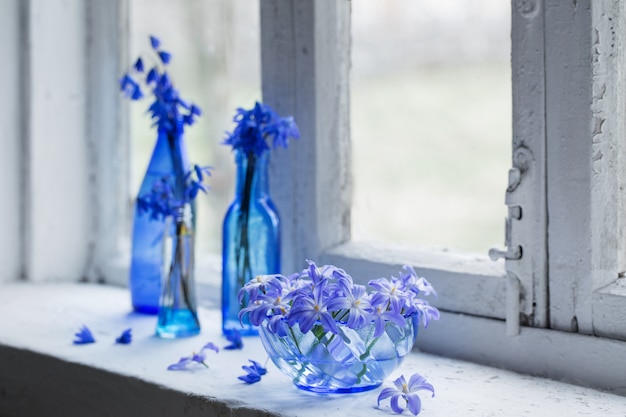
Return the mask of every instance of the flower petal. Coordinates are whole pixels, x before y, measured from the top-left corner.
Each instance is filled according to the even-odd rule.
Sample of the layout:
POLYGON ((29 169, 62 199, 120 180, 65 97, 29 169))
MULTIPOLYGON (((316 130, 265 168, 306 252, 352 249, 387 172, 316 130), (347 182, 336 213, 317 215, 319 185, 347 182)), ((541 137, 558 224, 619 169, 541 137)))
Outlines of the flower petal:
POLYGON ((144 66, 141 57, 139 57, 136 61, 134 65, 134 69, 138 72, 142 73, 144 70, 144 66))
POLYGON ((391 408, 397 413, 399 413, 399 414, 403 412, 405 408, 399 406, 399 399, 401 395, 399 394, 393 395, 390 401, 391 408))
POLYGON ((150 35, 150 42, 153 49, 158 49, 160 45, 161 41, 156 37, 152 35, 150 35))
POLYGON ((164 51, 159 51, 158 53, 159 57, 163 63, 164 64, 168 64, 171 60, 172 56, 171 53, 164 51))
POLYGON ((209 341, 201 350, 203 351, 209 349, 207 350, 212 350, 216 352, 217 353, 219 353, 219 347, 217 347, 214 343, 210 342, 209 341))
POLYGON ((431 392, 433 397, 435 396, 434 388, 424 377, 417 373, 412 375, 409 381, 408 387, 410 392, 415 392, 419 390, 426 390, 431 392))
POLYGON ((131 328, 127 328, 117 339, 116 337, 116 343, 121 344, 130 344, 132 340, 131 328))
POLYGON ((168 366, 167 370, 184 370, 188 369, 188 365, 193 362, 191 357, 183 357, 176 363, 168 366))
POLYGON ((84 344, 95 343, 95 339, 92 334, 88 327, 85 325, 83 325, 80 330, 80 331, 75 334, 76 339, 72 342, 75 344, 84 344))
POLYGON ((414 394, 409 394, 407 397, 407 406, 410 412, 414 415, 418 415, 421 410, 421 401, 417 394, 413 393, 414 394))
POLYGON ((390 397, 393 395, 399 393, 396 389, 388 387, 388 388, 383 389, 380 393, 377 400, 379 407, 381 401, 390 397))

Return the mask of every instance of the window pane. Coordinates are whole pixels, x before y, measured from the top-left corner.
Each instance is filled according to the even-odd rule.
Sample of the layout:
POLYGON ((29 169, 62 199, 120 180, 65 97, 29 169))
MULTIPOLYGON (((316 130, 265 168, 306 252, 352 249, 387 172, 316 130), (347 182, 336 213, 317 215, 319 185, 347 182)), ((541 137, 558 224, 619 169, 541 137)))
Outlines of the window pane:
MULTIPOLYGON (((250 0, 131 0, 131 10, 132 58, 140 54, 146 56, 150 54, 149 34, 160 38, 164 48, 173 54, 173 60, 169 67, 169 73, 182 97, 199 105, 204 112, 198 123, 186 129, 186 141, 191 162, 215 167, 214 173, 209 183, 211 189, 208 195, 198 196, 197 229, 197 254, 212 252, 221 254, 221 225, 226 209, 234 197, 234 161, 230 149, 221 144, 225 132, 232 129, 231 121, 235 108, 252 106, 256 100, 260 100, 259 2, 250 0)), ((149 160, 157 136, 146 114, 149 99, 132 104, 132 192, 135 197, 149 160)))
POLYGON ((387 0, 383 2, 352 2, 352 60, 351 113, 354 163, 353 238, 437 245, 485 253, 491 246, 503 244, 505 210, 504 201, 511 146, 510 23, 510 2, 499 0, 387 0))

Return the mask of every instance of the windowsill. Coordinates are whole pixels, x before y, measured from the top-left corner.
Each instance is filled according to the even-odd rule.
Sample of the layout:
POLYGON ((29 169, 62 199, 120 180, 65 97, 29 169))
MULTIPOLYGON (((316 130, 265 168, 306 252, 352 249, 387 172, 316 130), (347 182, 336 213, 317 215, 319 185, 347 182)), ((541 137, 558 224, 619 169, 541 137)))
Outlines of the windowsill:
MULTIPOLYGON (((266 355, 258 338, 246 338, 244 350, 208 354, 209 369, 200 368, 193 372, 167 371, 166 367, 212 340, 220 347, 228 344, 219 331, 220 315, 215 309, 201 309, 200 314, 203 330, 198 337, 175 340, 163 340, 154 336, 155 317, 130 313, 127 291, 121 288, 88 284, 38 284, 13 283, 0 285, 0 311, 4 318, 0 335, 0 415, 22 416, 31 415, 133 415, 272 415, 299 416, 342 415, 346 416, 389 415, 388 401, 378 411, 375 407, 379 390, 358 394, 323 396, 307 393, 295 388, 288 379, 270 363, 268 373, 260 383, 247 386, 236 379, 249 358, 265 362, 266 355), (72 344, 73 335, 83 323, 93 331, 97 343, 79 346, 72 344), (116 345, 113 340, 128 326, 134 331, 131 345, 116 345)), ((625 415, 626 407, 623 397, 590 389, 426 354, 414 351, 386 383, 401 374, 421 373, 435 386, 437 397, 422 396, 423 416, 544 415, 625 415)), ((430 337, 427 329, 419 337, 430 337)))
POLYGON ((414 266, 418 275, 426 277, 440 295, 446 295, 428 300, 441 310, 458 312, 483 317, 505 319, 506 271, 502 260, 494 262, 485 256, 437 247, 401 245, 384 242, 351 241, 329 249, 321 255, 321 262, 341 266, 363 285, 370 279, 396 274, 406 264, 414 266))

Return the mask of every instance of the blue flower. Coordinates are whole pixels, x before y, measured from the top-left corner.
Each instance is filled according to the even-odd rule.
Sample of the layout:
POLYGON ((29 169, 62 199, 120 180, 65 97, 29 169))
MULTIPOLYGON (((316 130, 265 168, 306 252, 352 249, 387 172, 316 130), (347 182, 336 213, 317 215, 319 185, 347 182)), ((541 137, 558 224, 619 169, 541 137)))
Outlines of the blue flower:
POLYGON ((194 363, 198 363, 202 365, 207 368, 209 368, 205 361, 206 359, 206 350, 212 350, 218 353, 219 349, 214 343, 210 342, 203 346, 199 353, 194 353, 190 356, 180 358, 178 362, 170 365, 167 368, 167 370, 189 370, 194 363))
POLYGON ((75 334, 76 339, 72 342, 75 344, 87 344, 96 342, 91 332, 86 325, 83 325, 80 330, 80 331, 75 334))
POLYGON ((136 61, 134 65, 134 68, 136 72, 142 73, 144 70, 143 60, 140 56, 136 61))
POLYGON ((139 85, 129 74, 125 74, 120 80, 120 90, 124 93, 126 97, 130 98, 132 100, 136 100, 142 97, 143 94, 139 85))
POLYGON ((298 139, 300 136, 299 130, 292 116, 278 119, 275 123, 268 124, 263 128, 263 132, 268 139, 273 139, 273 147, 275 148, 279 146, 284 148, 288 148, 288 142, 289 136, 298 139))
MULTIPOLYGON (((193 124, 196 118, 202 113, 198 106, 187 103, 181 99, 179 93, 173 86, 171 79, 165 69, 161 72, 158 65, 149 70, 145 78, 145 84, 151 89, 155 100, 150 106, 148 110, 159 132, 167 134, 172 138, 178 138, 183 134, 184 126, 193 124)), ((126 96, 134 100, 138 100, 144 96, 139 84, 130 74, 125 74, 120 81, 120 88, 126 96)), ((157 38, 150 35, 150 42, 154 50, 163 66, 169 64, 172 58, 172 54, 160 49, 161 41, 157 38)), ((140 56, 132 67, 138 73, 144 73, 144 62, 140 56)))
POLYGON ((395 312, 400 313, 408 300, 408 296, 405 291, 403 282, 395 278, 390 279, 384 278, 377 279, 368 281, 368 285, 376 290, 375 294, 372 296, 371 303, 374 305, 383 305, 395 312))
POLYGON ((302 333, 306 333, 319 321, 325 329, 335 334, 339 332, 337 325, 334 318, 328 308, 327 304, 333 301, 325 296, 325 288, 328 281, 320 281, 320 283, 314 286, 311 294, 297 298, 291 308, 288 320, 291 327, 297 322, 302 333))
POLYGON ((432 285, 423 277, 419 277, 413 267, 409 265, 406 265, 402 268, 405 270, 405 274, 400 276, 405 288, 409 291, 411 291, 417 294, 423 294, 426 296, 433 294, 433 295, 438 296, 432 285))
POLYGON ((152 48, 156 50, 157 49, 159 48, 161 42, 160 41, 158 38, 152 35, 149 36, 149 37, 152 48))
POLYGON ((208 191, 208 187, 203 184, 204 178, 206 175, 207 177, 211 176, 211 171, 212 167, 207 166, 203 167, 196 165, 194 165, 193 170, 190 170, 185 176, 186 189, 185 190, 185 195, 188 200, 192 200, 195 199, 199 191, 201 191, 206 194, 208 191), (196 180, 193 177, 194 172, 196 176, 196 180))
POLYGON ((227 340, 231 342, 231 344, 224 347, 224 349, 228 350, 243 349, 243 345, 242 338, 240 333, 237 329, 233 329, 228 331, 225 334, 227 340))
POLYGON ((405 273, 398 278, 382 278, 369 281, 370 294, 365 286, 354 284, 353 278, 343 270, 332 265, 317 266, 314 261, 307 261, 309 266, 300 273, 294 273, 287 277, 280 275, 260 275, 246 283, 237 294, 240 303, 247 297, 249 302, 239 313, 240 320, 247 315, 251 323, 258 326, 265 322, 269 331, 283 336, 286 330, 297 323, 303 333, 318 328, 337 334, 338 324, 342 323, 353 329, 359 329, 374 323, 374 336, 378 337, 384 333, 388 322, 403 328, 409 316, 416 315, 427 328, 430 321, 439 319, 439 310, 418 296, 422 294, 434 294, 434 288, 423 278, 418 278, 412 268, 405 267, 405 273))
POLYGON ((185 190, 181 199, 177 199, 175 195, 175 188, 174 179, 169 176, 165 176, 155 181, 152 185, 151 191, 138 197, 137 202, 137 206, 140 214, 149 213, 151 219, 157 220, 166 218, 168 216, 177 216, 186 203, 196 198, 199 191, 206 193, 209 188, 203 184, 204 176, 210 176, 210 167, 199 167, 195 165, 193 170, 188 171, 184 177, 185 190), (196 174, 196 179, 193 178, 196 174))
POLYGON ((279 293, 283 290, 283 286, 280 280, 280 275, 272 274, 274 275, 258 275, 247 283, 238 291, 238 300, 241 304, 245 295, 249 295, 250 300, 256 300, 259 294, 264 294, 272 289, 279 293))
POLYGON ((163 51, 159 51, 158 54, 163 64, 168 64, 171 60, 171 55, 169 52, 163 51))
POLYGON ((130 344, 132 340, 131 330, 132 329, 128 328, 117 338, 116 339, 116 343, 121 344, 130 344))
POLYGON ((354 285, 351 291, 344 293, 343 299, 347 305, 344 308, 348 310, 347 326, 353 329, 361 328, 372 320, 371 315, 371 311, 372 307, 365 287, 361 285, 354 285))
POLYGON ((431 392, 433 398, 435 394, 433 386, 427 382, 425 378, 417 373, 411 376, 408 385, 403 375, 394 381, 395 388, 386 388, 382 390, 378 397, 378 408, 381 401, 391 397, 390 404, 394 412, 401 413, 407 408, 414 415, 418 415, 421 410, 421 401, 417 393, 419 390, 427 390, 431 392), (401 397, 405 402, 404 406, 400 406, 399 401, 401 397))
POLYGON ((230 132, 222 143, 230 146, 234 149, 238 149, 248 154, 252 153, 256 155, 260 155, 270 149, 267 141, 271 141, 274 148, 278 146, 287 147, 289 136, 296 139, 300 137, 299 131, 292 117, 287 117, 281 118, 267 105, 256 102, 254 107, 249 110, 238 108, 233 120, 237 125, 231 134, 230 132))
POLYGON ((388 310, 380 305, 374 305, 373 308, 373 312, 370 316, 375 324, 375 328, 374 337, 377 337, 383 334, 387 323, 390 322, 394 323, 402 328, 405 324, 405 320, 404 316, 397 311, 392 310, 388 310))
POLYGON ((247 366, 245 365, 241 368, 248 373, 244 376, 240 376, 237 378, 248 384, 252 384, 260 381, 262 376, 267 373, 267 369, 263 367, 257 362, 253 360, 249 360, 252 366, 247 366))
POLYGON ((437 308, 430 305, 424 300, 414 297, 408 310, 407 311, 407 315, 415 313, 419 314, 421 316, 422 322, 425 328, 427 328, 431 320, 439 320, 440 316, 439 310, 437 308))

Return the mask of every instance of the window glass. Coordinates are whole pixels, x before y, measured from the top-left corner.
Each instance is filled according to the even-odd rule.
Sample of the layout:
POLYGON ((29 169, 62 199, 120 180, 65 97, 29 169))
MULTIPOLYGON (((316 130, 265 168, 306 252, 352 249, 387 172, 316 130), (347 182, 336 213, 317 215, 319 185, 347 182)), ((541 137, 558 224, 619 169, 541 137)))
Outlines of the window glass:
MULTIPOLYGON (((198 123, 186 129, 185 138, 191 162, 215 167, 214 173, 209 183, 211 189, 208 195, 199 195, 197 206, 197 254, 212 252, 221 253, 221 224, 227 208, 234 196, 234 159, 229 148, 221 144, 226 132, 232 129, 232 117, 237 106, 250 107, 260 98, 260 61, 259 2, 251 0, 132 0, 130 4, 131 12, 131 58, 149 55, 151 51, 148 36, 152 34, 160 38, 164 49, 174 54, 168 70, 183 98, 198 104, 204 112, 198 123)), ((156 134, 146 113, 150 97, 131 105, 131 124, 132 170, 131 187, 132 197, 136 197, 156 139, 156 134)))
POLYGON ((506 209, 504 201, 511 146, 510 3, 501 0, 388 0, 378 2, 352 1, 352 55, 351 126, 353 149, 354 194, 352 220, 354 239, 378 240, 444 246, 484 253, 491 247, 503 244, 506 209))

